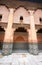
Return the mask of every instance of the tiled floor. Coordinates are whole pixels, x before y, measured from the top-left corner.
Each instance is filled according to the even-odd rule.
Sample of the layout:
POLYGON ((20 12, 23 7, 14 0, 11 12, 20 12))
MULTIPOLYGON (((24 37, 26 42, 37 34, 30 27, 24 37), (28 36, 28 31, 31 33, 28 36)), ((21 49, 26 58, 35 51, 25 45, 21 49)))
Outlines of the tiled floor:
POLYGON ((39 55, 34 55, 27 53, 11 53, 13 54, 6 56, 2 56, 0 53, 0 58, 1 56, 0 61, 0 65, 42 65, 42 53, 39 53, 39 55))

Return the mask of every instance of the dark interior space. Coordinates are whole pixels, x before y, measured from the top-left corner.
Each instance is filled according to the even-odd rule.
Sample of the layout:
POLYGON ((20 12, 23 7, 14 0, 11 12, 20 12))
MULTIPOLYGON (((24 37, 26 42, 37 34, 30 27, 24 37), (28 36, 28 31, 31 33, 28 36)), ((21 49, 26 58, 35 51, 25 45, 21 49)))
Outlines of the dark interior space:
MULTIPOLYGON (((29 43, 25 42, 19 42, 21 41, 17 42, 14 42, 13 45, 13 51, 16 50, 28 50, 29 48, 29 43)), ((27 36, 27 30, 23 27, 20 27, 14 31, 17 32, 22 33, 20 32, 25 33, 26 33, 27 36)), ((18 33, 18 35, 19 35, 19 34, 18 33)), ((21 36, 22 36, 22 35, 21 34, 21 36)), ((18 39, 19 39, 19 38, 18 37, 18 39)))
POLYGON ((42 29, 40 28, 37 32, 38 44, 38 49, 41 50, 42 50, 42 29))
POLYGON ((4 35, 4 31, 5 33, 4 27, 3 29, 0 25, 0 50, 2 50, 3 43, 4 35))
POLYGON ((19 28, 14 31, 16 32, 27 32, 27 30, 23 27, 19 27, 19 28))
POLYGON ((36 32, 38 33, 42 33, 42 29, 40 29, 36 32))
POLYGON ((0 25, 0 32, 5 32, 4 27, 3 29, 0 25))

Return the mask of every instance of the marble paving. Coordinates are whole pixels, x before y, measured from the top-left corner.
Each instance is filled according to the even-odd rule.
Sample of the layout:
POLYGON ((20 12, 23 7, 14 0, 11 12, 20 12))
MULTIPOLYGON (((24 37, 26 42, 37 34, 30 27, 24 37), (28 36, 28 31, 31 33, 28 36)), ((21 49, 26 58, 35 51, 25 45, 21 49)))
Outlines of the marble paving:
POLYGON ((6 56, 2 56, 1 54, 0 61, 0 65, 42 65, 42 53, 39 53, 39 55, 33 55, 29 53, 11 53, 13 54, 6 56))

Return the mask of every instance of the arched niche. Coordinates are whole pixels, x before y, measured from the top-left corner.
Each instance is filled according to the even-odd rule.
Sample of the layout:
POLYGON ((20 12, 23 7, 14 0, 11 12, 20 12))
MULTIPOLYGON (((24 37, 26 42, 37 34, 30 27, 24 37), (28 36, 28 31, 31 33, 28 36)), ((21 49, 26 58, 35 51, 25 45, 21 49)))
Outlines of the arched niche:
MULTIPOLYGON (((23 37, 25 41, 24 42, 28 42, 28 33, 27 30, 24 27, 19 27, 14 31, 14 37, 13 38, 14 41, 16 42, 17 41, 16 38, 20 36, 20 37, 23 37)), ((19 38, 18 38, 19 39, 19 38)), ((19 40, 18 41, 19 41, 19 40)))
POLYGON ((20 7, 16 9, 14 13, 14 22, 12 23, 20 23, 20 18, 22 15, 23 19, 23 23, 29 24, 27 23, 29 23, 29 14, 27 10, 23 7, 20 7))
POLYGON ((17 39, 16 37, 15 42, 18 42, 16 43, 21 42, 25 42, 24 37, 22 36, 17 36, 17 39))
POLYGON ((13 45, 13 50, 28 50, 29 49, 28 38, 28 34, 27 29, 26 29, 23 27, 17 27, 19 28, 15 29, 14 33, 14 37, 13 40, 14 38, 13 42, 14 40, 13 45))
POLYGON ((1 22, 3 22, 7 23, 8 22, 9 10, 5 5, 0 5, 0 14, 2 15, 2 19, 1 22))

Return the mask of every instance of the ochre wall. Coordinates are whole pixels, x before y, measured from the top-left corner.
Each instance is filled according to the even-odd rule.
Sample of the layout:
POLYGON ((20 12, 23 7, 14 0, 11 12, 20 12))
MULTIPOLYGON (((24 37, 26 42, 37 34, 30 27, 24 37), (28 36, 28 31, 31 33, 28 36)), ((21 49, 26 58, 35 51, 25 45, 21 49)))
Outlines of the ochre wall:
MULTIPOLYGON (((14 13, 14 18, 13 22, 16 23, 20 23, 20 16, 23 16, 23 23, 28 24, 30 24, 30 14, 28 13, 28 9, 27 11, 24 7, 20 7, 16 9, 14 13)), ((5 6, 0 5, 0 13, 2 16, 2 20, 0 22, 8 22, 9 10, 6 6, 5 6)), ((39 18, 41 17, 42 19, 42 10, 41 9, 37 9, 34 14, 34 20, 35 18, 34 22, 35 20, 35 24, 40 24, 39 18)))
MULTIPOLYGON (((28 37, 29 39, 29 35, 26 33, 22 34, 24 33, 15 33, 15 35, 13 35, 13 42, 29 42, 28 37)), ((38 43, 40 43, 41 42, 42 44, 42 34, 37 34, 38 43)), ((3 42, 5 34, 4 33, 0 33, 0 42, 3 42)))
POLYGON ((4 38, 5 33, 4 35, 4 33, 0 33, 0 42, 3 42, 4 38))
POLYGON ((37 35, 38 43, 42 43, 42 34, 38 33, 37 35))
POLYGON ((6 6, 1 6, 0 4, 0 13, 2 16, 2 20, 0 22, 6 22, 4 23, 8 22, 9 11, 6 6))
POLYGON ((28 42, 28 34, 26 33, 16 32, 13 38, 13 41, 16 42, 28 42))

